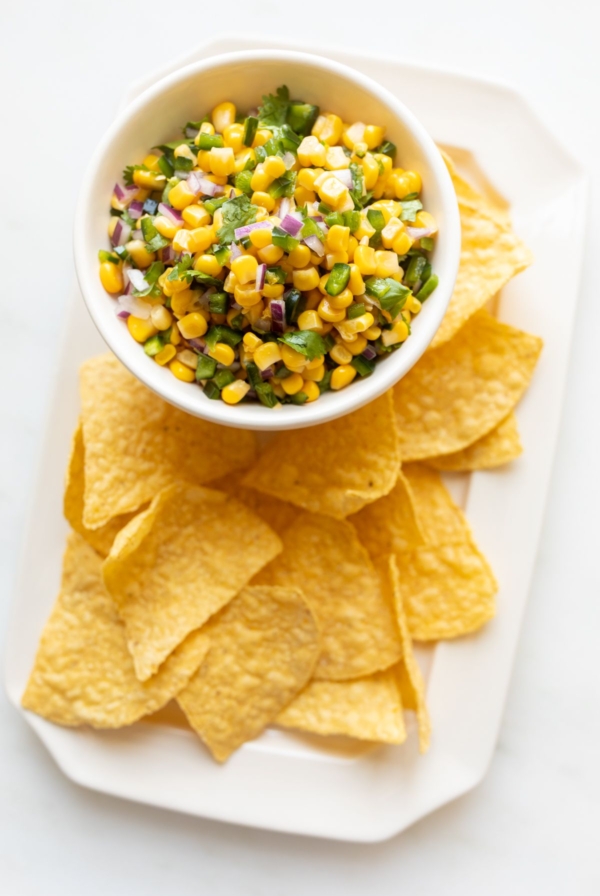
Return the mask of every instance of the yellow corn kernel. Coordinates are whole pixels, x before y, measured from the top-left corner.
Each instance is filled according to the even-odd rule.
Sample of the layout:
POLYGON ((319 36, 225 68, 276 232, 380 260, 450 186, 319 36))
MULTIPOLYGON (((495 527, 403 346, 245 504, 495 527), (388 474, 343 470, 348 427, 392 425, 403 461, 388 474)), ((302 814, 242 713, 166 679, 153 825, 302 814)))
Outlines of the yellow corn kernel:
POLYGON ((365 284, 358 265, 355 262, 350 265, 350 276, 347 289, 348 288, 353 296, 363 295, 365 290, 365 284))
POLYGON ((431 214, 425 211, 419 211, 416 216, 415 222, 413 226, 419 228, 425 228, 430 229, 432 233, 436 233, 438 229, 435 219, 431 214))
POLYGON ((186 339, 194 339, 202 336, 207 332, 208 326, 207 322, 203 316, 198 312, 192 312, 180 319, 178 325, 182 336, 186 339))
MULTIPOLYGON (((326 156, 326 147, 320 142, 316 136, 308 136, 303 138, 298 148, 297 155, 298 161, 303 167, 313 166, 318 168, 324 164, 326 156)), ((307 184, 302 184, 308 188, 312 188, 307 184)))
POLYGON ((188 206, 195 202, 196 196, 187 184, 187 181, 179 181, 169 192, 169 203, 176 209, 181 211, 188 206))
POLYGON ((361 240, 365 238, 370 239, 370 237, 374 235, 375 229, 369 221, 366 215, 366 209, 360 212, 360 223, 358 229, 354 231, 354 235, 357 240, 361 240))
POLYGON ((176 378, 182 381, 190 383, 195 380, 195 372, 187 366, 176 359, 173 359, 169 364, 169 368, 176 378))
POLYGON ((253 193, 251 200, 253 205, 260 206, 270 212, 275 208, 275 199, 267 192, 257 191, 253 193))
POLYGON ((399 255, 404 255, 408 252, 412 245, 413 241, 406 231, 401 231, 395 240, 392 247, 395 253, 399 255))
POLYGON ((208 351, 209 356, 225 366, 229 366, 235 361, 235 354, 233 348, 224 343, 216 343, 214 347, 208 351))
POLYGON ((315 357, 315 358, 308 362, 305 369, 308 370, 313 370, 317 368, 324 363, 324 355, 319 355, 315 357))
POLYGON ((345 200, 349 196, 348 189, 334 176, 328 176, 320 186, 318 191, 322 201, 326 203, 335 209, 344 204, 345 200))
POLYGON ((160 190, 164 189, 166 182, 166 177, 161 173, 157 173, 153 171, 149 171, 142 169, 136 169, 133 173, 133 182, 139 187, 151 190, 160 190))
POLYGON ((298 316, 298 326, 300 330, 311 330, 320 331, 323 321, 315 310, 305 310, 298 316))
POLYGON ((358 245, 354 254, 354 261, 361 275, 365 275, 369 276, 374 275, 377 267, 377 262, 374 248, 368 246, 358 245))
POLYGON ((352 359, 352 354, 342 343, 338 343, 329 352, 330 357, 339 365, 345 365, 350 363, 352 359))
POLYGON ((355 356, 359 355, 363 352, 367 345, 367 340, 363 334, 355 334, 355 339, 350 342, 344 342, 344 347, 349 351, 351 355, 355 356))
POLYGON ((155 335, 158 331, 152 322, 151 318, 143 319, 130 315, 127 319, 127 326, 132 337, 139 343, 143 343, 150 337, 155 335))
POLYGON ((361 161, 364 175, 364 185, 367 190, 371 190, 375 185, 380 174, 380 171, 378 163, 371 153, 367 153, 361 161))
MULTIPOLYGON (((357 333, 361 333, 373 326, 374 322, 374 316, 369 312, 365 312, 364 314, 350 320, 343 321, 343 325, 346 332, 357 333)), ((340 331, 338 326, 338 331, 340 331)))
POLYGON ((326 241, 326 247, 330 252, 347 251, 350 233, 350 228, 345 226, 337 225, 333 225, 327 234, 326 241))
POLYGON ((411 179, 406 177, 402 169, 394 169, 388 179, 387 182, 395 197, 400 200, 412 192, 411 185, 411 179))
POLYGON ((177 252, 192 252, 191 246, 193 239, 191 235, 191 231, 187 229, 178 229, 173 237, 173 249, 177 252))
POLYGON ((257 147, 262 146, 270 140, 272 136, 272 133, 269 129, 264 128, 260 129, 257 129, 252 145, 253 149, 257 147))
POLYGON ((160 172, 160 169, 158 165, 159 157, 154 154, 149 154, 144 158, 143 163, 150 171, 160 172))
POLYGON ((270 367, 282 359, 280 348, 277 342, 267 342, 258 347, 254 353, 254 361, 260 370, 263 371, 270 367))
POLYGON ((235 161, 234 150, 229 146, 223 147, 212 147, 210 151, 210 166, 213 174, 222 177, 226 177, 233 173, 235 168, 235 161))
POLYGON ((352 235, 350 235, 348 243, 348 247, 347 251, 349 263, 354 260, 354 254, 355 250, 358 245, 358 240, 352 235))
POLYGON ((281 381, 281 385, 285 393, 289 395, 294 395, 301 391, 304 383, 303 377, 299 373, 295 372, 281 381))
POLYGON ((158 283, 160 287, 166 296, 170 297, 177 293, 187 289, 189 285, 185 279, 179 278, 173 280, 169 279, 174 269, 172 268, 167 268, 159 278, 158 283))
POLYGON ((168 344, 156 355, 154 357, 154 361, 160 365, 160 366, 164 366, 170 362, 174 358, 176 354, 176 349, 174 345, 168 344))
POLYGON ((254 284, 247 284, 245 285, 237 284, 234 289, 234 295, 236 302, 242 306, 245 309, 251 308, 261 302, 261 293, 256 289, 254 284))
POLYGON ((396 216, 392 216, 386 224, 381 233, 382 242, 385 249, 391 249, 393 246, 396 239, 405 229, 403 222, 396 216))
POLYGON ((320 365, 311 369, 310 370, 308 366, 303 372, 303 377, 305 382, 312 382, 316 383, 320 382, 323 378, 325 374, 325 366, 322 362, 320 365))
POLYGON ((422 181, 421 177, 418 172, 411 170, 405 170, 403 176, 408 180, 408 184, 410 188, 409 192, 413 193, 420 193, 422 188, 422 181))
POLYGON ((191 253, 203 253, 216 239, 215 229, 211 226, 202 226, 189 231, 190 237, 189 245, 191 253))
POLYGON ((383 345, 387 347, 404 341, 408 338, 409 332, 407 323, 402 318, 394 323, 390 330, 383 330, 382 333, 381 338, 383 345))
POLYGON ((154 220, 154 225, 159 233, 164 237, 168 239, 173 239, 178 230, 180 229, 178 224, 174 222, 169 218, 160 214, 154 220))
POLYGON ((211 171, 210 162, 210 150, 202 150, 198 152, 197 159, 197 163, 199 167, 202 171, 207 173, 211 171))
POLYGON ((398 257, 396 253, 392 251, 378 250, 375 253, 376 261, 377 265, 375 273, 377 277, 385 278, 392 277, 399 272, 400 268, 399 269, 398 257))
POLYGON ((302 268, 309 264, 310 258, 310 249, 305 244, 299 244, 296 248, 289 253, 288 258, 289 263, 295 268, 302 268))
POLYGON ((375 325, 364 331, 364 335, 368 341, 373 341, 378 339, 381 335, 382 331, 379 326, 375 325))
POLYGON ((259 163, 254 170, 252 174, 250 185, 253 192, 265 192, 274 179, 269 176, 264 167, 264 163, 259 163))
POLYGON ((233 149, 234 153, 237 153, 241 151, 243 147, 244 124, 234 122, 223 129, 223 139, 225 146, 233 149))
POLYGON ((250 161, 254 162, 256 158, 254 150, 248 147, 236 153, 235 158, 235 173, 241 173, 245 168, 246 164, 250 161))
POLYGON ((250 390, 250 386, 249 383, 241 379, 236 379, 235 381, 224 387, 221 393, 221 397, 226 404, 230 405, 234 405, 240 402, 247 394, 250 390))
POLYGON ((407 311, 414 315, 419 313, 422 307, 422 302, 418 300, 416 296, 412 295, 409 295, 406 302, 405 307, 407 311))
POLYGON ((195 371, 197 366, 197 361, 198 355, 192 351, 188 349, 184 349, 177 353, 177 360, 189 368, 195 371))
POLYGON ((284 253, 283 248, 270 244, 258 250, 258 256, 260 260, 268 265, 274 265, 283 257, 284 253))
POLYGON ((183 143, 178 146, 174 148, 173 154, 175 158, 184 158, 190 161, 195 165, 197 161, 197 155, 193 153, 189 146, 185 143, 183 143))
POLYGON ((302 370, 306 367, 307 361, 306 357, 285 344, 281 344, 281 350, 282 360, 285 366, 290 370, 295 371, 302 370))
POLYGON ((218 104, 212 110, 210 116, 216 132, 223 134, 227 127, 235 123, 236 113, 236 106, 231 102, 226 101, 218 104))
POLYGON ((328 252, 325 257, 325 267, 330 271, 336 263, 341 263, 348 264, 348 253, 342 250, 335 252, 328 252))
POLYGON ((319 398, 321 393, 319 388, 316 382, 308 381, 304 381, 302 390, 307 396, 307 403, 311 402, 319 398))
POLYGON ((231 262, 231 271, 235 276, 240 284, 245 284, 256 280, 256 276, 258 264, 256 258, 250 255, 240 255, 231 262))
POLYGON ((402 209, 400 204, 398 201, 391 199, 381 199, 372 204, 371 208, 381 211, 384 217, 385 223, 388 224, 391 219, 398 216, 402 209))
POLYGON ((114 264, 111 262, 101 262, 99 272, 102 285, 107 292, 111 294, 119 294, 123 292, 124 284, 122 272, 120 264, 114 264))
POLYGON ((322 172, 319 168, 313 168, 307 167, 302 169, 298 172, 297 179, 297 184, 311 191, 314 189, 314 183, 316 179, 322 172))
POLYGON ((111 239, 113 235, 116 228, 116 226, 119 221, 119 217, 110 217, 108 227, 107 229, 108 235, 111 239))
POLYGON ((319 115, 312 129, 312 135, 316 136, 321 142, 326 143, 332 146, 338 143, 342 135, 343 123, 341 118, 337 115, 330 113, 328 114, 319 115))
POLYGON ((393 169, 393 162, 391 157, 383 153, 374 153, 374 158, 378 161, 379 165, 383 168, 383 173, 379 176, 385 180, 391 173, 393 169))
POLYGON ((276 299, 281 297, 284 293, 285 289, 283 284, 277 284, 271 285, 266 282, 261 291, 264 298, 272 299, 276 299))
POLYGON ((306 301, 306 310, 315 310, 322 298, 322 294, 319 288, 317 288, 307 292, 305 295, 306 301))
POLYGON ((350 160, 341 146, 327 147, 324 168, 328 170, 339 170, 349 168, 350 160))
POLYGON ((156 258, 155 253, 149 252, 147 250, 144 241, 140 240, 133 240, 125 244, 125 247, 137 266, 142 269, 148 267, 156 258))
POLYGON ((194 269, 214 277, 218 276, 222 272, 223 268, 214 255, 200 255, 195 258, 193 265, 194 269))
POLYGON ((353 294, 349 288, 346 288, 335 297, 327 296, 327 300, 332 308, 338 310, 347 308, 353 303, 353 294))
POLYGON ((330 382, 331 389, 337 391, 349 385, 355 377, 357 372, 355 368, 349 364, 345 364, 339 366, 333 370, 330 382))
POLYGON ((211 216, 203 206, 198 204, 191 204, 182 211, 182 215, 184 222, 192 228, 198 228, 211 223, 211 216))
POLYGON ((243 344, 247 352, 253 353, 258 348, 263 345, 263 341, 252 332, 249 332, 244 335, 243 340, 243 344))
POLYGON ((264 170, 269 177, 274 180, 280 177, 285 173, 286 169, 285 163, 280 156, 268 156, 263 163, 264 170))
POLYGON ((371 125, 367 125, 364 130, 363 139, 369 149, 374 149, 382 143, 385 133, 385 128, 381 126, 371 125))
POLYGON ((223 287, 224 291, 232 293, 239 284, 234 274, 231 271, 227 276, 224 282, 223 287))
POLYGON ((174 322, 171 331, 170 343, 174 346, 176 346, 180 344, 182 338, 180 333, 176 322, 174 322))
POLYGON ((320 278, 318 269, 312 266, 304 269, 293 270, 293 284, 295 288, 303 291, 307 291, 318 286, 320 278))
POLYGON ((343 321, 346 317, 346 313, 345 309, 335 309, 330 303, 329 298, 323 298, 318 307, 319 316, 324 320, 329 322, 336 323, 343 321))
POLYGON ((173 319, 169 310, 162 305, 155 305, 152 309, 150 317, 155 327, 160 331, 167 330, 172 324, 173 319))
POLYGON ((249 237, 251 243, 256 249, 261 249, 271 244, 272 232, 268 227, 263 229, 258 229, 250 232, 249 237))
POLYGON ((258 302, 249 307, 244 309, 244 316, 251 326, 255 325, 259 319, 263 317, 264 307, 264 302, 260 297, 258 302))
POLYGON ((343 135, 343 142, 347 148, 353 150, 356 144, 364 143, 364 137, 365 125, 361 122, 356 122, 346 129, 343 135))
POLYGON ((302 206, 308 203, 315 202, 317 198, 316 193, 301 186, 297 186, 294 191, 294 198, 298 206, 302 206))

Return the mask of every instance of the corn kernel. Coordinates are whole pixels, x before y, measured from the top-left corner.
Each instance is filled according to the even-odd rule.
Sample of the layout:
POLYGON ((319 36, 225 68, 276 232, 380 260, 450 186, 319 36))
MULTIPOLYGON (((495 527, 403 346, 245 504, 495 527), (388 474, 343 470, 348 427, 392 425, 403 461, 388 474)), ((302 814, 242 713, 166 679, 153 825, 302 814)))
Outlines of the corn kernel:
POLYGON ((325 266, 328 270, 332 270, 333 266, 337 263, 348 263, 348 253, 342 250, 335 252, 328 252, 325 257, 325 266))
POLYGON ((332 146, 338 143, 342 135, 343 122, 339 116, 331 113, 327 114, 319 115, 313 126, 311 134, 318 138, 321 142, 326 143, 332 146))
POLYGON ((174 294, 171 298, 171 310, 176 317, 183 317, 194 302, 195 296, 194 292, 191 289, 187 288, 174 294))
POLYGON ((318 286, 320 278, 318 269, 312 266, 304 269, 293 270, 293 284, 295 288, 303 291, 307 291, 318 286))
POLYGON ((156 154, 149 154, 144 158, 143 163, 150 171, 161 172, 158 164, 159 158, 156 154))
POLYGON ((201 255, 196 256, 193 265, 194 270, 200 271, 210 276, 217 277, 222 272, 223 268, 221 264, 218 261, 215 255, 201 255))
POLYGON ((412 245, 413 241, 406 231, 401 231, 393 243, 393 251, 399 255, 404 255, 408 252, 412 245))
POLYGON ((267 192, 257 191, 253 193, 251 200, 253 205, 262 207, 263 208, 270 212, 275 208, 275 199, 267 192))
POLYGON ((327 147, 325 161, 323 167, 328 170, 339 170, 349 168, 350 160, 341 146, 327 147))
POLYGON ((409 333, 408 326, 404 320, 400 319, 394 323, 390 330, 383 330, 382 333, 381 338, 383 345, 387 347, 404 341, 408 338, 409 333))
POLYGON ((309 264, 310 258, 310 249, 305 244, 299 244, 288 256, 288 260, 291 265, 296 268, 302 268, 309 264))
MULTIPOLYGON (((319 167, 324 164, 326 156, 326 148, 319 140, 316 136, 308 136, 303 138, 297 150, 297 157, 300 164, 305 167, 310 166, 319 167)), ((302 184, 311 190, 312 187, 308 183, 302 184)))
POLYGON ((306 367, 307 361, 306 357, 285 344, 281 344, 281 354, 284 365, 290 370, 297 371, 302 370, 306 367))
POLYGON ((280 177, 285 173, 286 169, 285 163, 280 156, 268 156, 263 163, 264 170, 271 179, 274 180, 280 177))
POLYGON ((264 307, 264 302, 259 297, 259 301, 251 306, 244 309, 244 315, 247 321, 253 326, 257 323, 257 321, 263 317, 264 307))
POLYGON ((294 198, 297 205, 301 207, 309 203, 313 203, 317 200, 317 196, 315 192, 307 189, 301 186, 297 186, 294 191, 294 198))
POLYGON ((234 122, 223 129, 223 139, 225 146, 233 149, 234 153, 238 153, 242 150, 243 146, 244 124, 234 122))
POLYGON ((374 149, 382 143, 385 133, 385 128, 381 126, 371 125, 367 125, 364 130, 363 139, 369 149, 374 149))
POLYGON ((305 381, 313 382, 315 383, 320 382, 323 378, 325 374, 325 366, 322 362, 320 365, 311 369, 310 370, 308 366, 303 372, 303 377, 305 381))
POLYGON ((248 162, 255 162, 256 158, 255 153, 251 148, 247 147, 236 153, 235 158, 235 173, 241 173, 245 168, 248 162))
POLYGON ((335 297, 327 296, 327 299, 331 308, 338 310, 345 309, 351 305, 353 301, 353 294, 349 288, 346 288, 335 297))
POLYGON ((379 166, 376 160, 371 153, 367 153, 361 161, 364 175, 364 185, 367 190, 371 190, 375 185, 380 174, 379 166))
POLYGON ((433 216, 429 213, 425 211, 421 211, 417 213, 414 226, 418 228, 428 228, 432 233, 436 233, 438 229, 437 224, 433 216))
POLYGON ((302 390, 307 396, 307 403, 315 400, 319 398, 321 393, 319 388, 316 382, 308 381, 304 381, 302 390))
POLYGON ((382 199, 373 203, 371 207, 382 212, 386 225, 390 222, 391 219, 395 217, 397 218, 402 209, 400 203, 392 199, 382 199))
POLYGON ((370 239, 370 237, 374 235, 375 229, 368 220, 365 209, 360 214, 360 223, 358 228, 354 233, 355 238, 361 240, 365 238, 370 239))
POLYGON ((100 264, 100 278, 102 285, 106 291, 112 294, 119 294, 123 292, 124 284, 122 272, 120 264, 114 264, 111 262, 104 262, 100 264))
POLYGON ((348 243, 348 247, 347 251, 349 263, 354 260, 354 254, 355 250, 358 245, 358 240, 352 235, 350 235, 348 243))
POLYGON ((321 199, 326 203, 335 208, 339 207, 345 200, 348 195, 348 189, 334 176, 329 176, 321 184, 318 189, 321 199))
POLYGON ((253 192, 265 192, 274 179, 269 176, 264 167, 264 163, 259 163, 254 170, 250 182, 250 186, 253 192))
POLYGON ((268 227, 263 229, 257 229, 250 232, 249 237, 251 244, 258 249, 262 249, 271 244, 272 232, 268 227))
POLYGON ((176 349, 174 345, 167 344, 158 354, 154 356, 154 361, 160 365, 160 366, 164 366, 168 363, 175 357, 176 353, 176 349))
POLYGON ((281 360, 281 353, 279 345, 275 342, 267 342, 258 347, 254 353, 254 361, 260 370, 263 371, 270 367, 281 360))
POLYGON ((171 335, 170 342, 174 347, 180 344, 182 338, 180 333, 176 321, 174 323, 171 330, 171 335))
POLYGON ((272 132, 268 129, 264 128, 259 128, 256 132, 252 145, 253 149, 257 147, 262 146, 270 140, 273 136, 272 132))
POLYGON ((258 348, 263 345, 263 341, 252 332, 249 332, 244 335, 243 340, 243 344, 247 352, 253 353, 258 348))
POLYGON ((347 289, 348 288, 353 296, 363 295, 365 290, 365 286, 363 278, 357 263, 353 263, 349 266, 351 271, 347 289))
POLYGON ((393 190, 396 198, 400 200, 412 192, 411 185, 411 180, 404 175, 404 173, 398 170, 394 170, 388 179, 388 183, 393 190))
POLYGON ((343 251, 347 251, 350 234, 350 228, 345 226, 337 225, 333 225, 327 234, 326 241, 326 247, 330 252, 343 251))
POLYGON ((392 251, 378 250, 375 253, 377 267, 375 273, 377 277, 386 278, 391 277, 395 274, 399 273, 400 267, 399 269, 398 257, 396 253, 392 251))
POLYGON ((316 179, 322 172, 319 168, 311 168, 307 167, 302 169, 298 172, 297 179, 297 184, 311 191, 314 189, 314 183, 316 179))
POLYGON ((192 240, 191 231, 187 229, 178 229, 173 237, 173 243, 172 243, 174 251, 179 252, 191 252, 191 246, 192 240))
POLYGON ((198 312, 192 312, 180 319, 178 325, 182 336, 186 339, 193 339, 203 336, 207 331, 208 327, 207 322, 203 316, 198 312))
POLYGON ((374 153, 374 157, 378 162, 383 169, 383 173, 379 176, 385 180, 390 175, 393 169, 393 162, 391 157, 383 153, 374 153))
POLYGON ((258 250, 258 256, 261 261, 269 265, 274 265, 281 259, 284 254, 283 248, 270 244, 258 250))
POLYGON ((272 285, 265 283, 261 291, 264 298, 271 299, 276 299, 281 297, 284 293, 285 289, 283 284, 276 284, 272 285))
POLYGON ((195 380, 195 372, 175 358, 169 364, 169 368, 176 378, 182 381, 190 383, 195 380))
POLYGON ((182 211, 182 215, 184 222, 192 228, 198 228, 211 223, 211 216, 202 205, 196 204, 191 204, 182 211))
POLYGON ((345 365, 350 363, 352 359, 352 353, 343 345, 338 343, 329 352, 330 357, 339 365, 345 365))
POLYGON ((248 309, 262 301, 261 293, 255 288, 255 284, 252 283, 243 285, 238 283, 234 288, 234 297, 237 303, 245 309, 248 309))
POLYGON ((421 177, 418 172, 411 170, 405 170, 403 176, 407 179, 410 193, 420 193, 422 188, 422 181, 421 177))
POLYGON ((223 147, 212 147, 210 151, 210 165, 212 173, 218 176, 226 177, 234 172, 235 166, 235 161, 234 150, 229 146, 223 147))
POLYGON ((147 268, 155 259, 155 254, 147 251, 144 241, 140 240, 132 240, 125 244, 125 247, 136 264, 140 268, 147 268))
POLYGON ((236 106, 231 102, 226 101, 219 104, 214 107, 211 113, 211 119, 216 132, 222 134, 228 126, 235 123, 236 113, 236 106))
POLYGON ((166 183, 166 177, 161 173, 157 173, 153 171, 149 171, 142 169, 135 169, 133 173, 133 182, 139 187, 151 190, 163 190, 166 183))
POLYGON ((361 354, 367 346, 367 339, 361 334, 353 334, 354 338, 353 341, 343 341, 343 345, 352 356, 356 356, 361 354))
POLYGON ((186 366, 195 371, 197 366, 198 355, 194 352, 188 349, 185 349, 177 353, 177 360, 186 366))
POLYGON ((357 372, 355 368, 349 364, 339 366, 333 370, 330 382, 331 389, 336 391, 345 387, 351 383, 355 377, 357 372))
POLYGON ((256 280, 256 276, 258 264, 256 258, 250 255, 240 255, 231 262, 231 270, 240 284, 245 284, 256 280))
POLYGON ((381 335, 382 331, 379 326, 374 325, 363 332, 367 340, 372 341, 377 340, 381 335))
POLYGON ((225 366, 229 366, 235 361, 235 354, 233 348, 224 343, 216 343, 214 347, 208 351, 209 356, 225 366))
POLYGON ((389 249, 393 248, 394 243, 397 238, 404 230, 404 225, 397 216, 392 216, 389 220, 381 232, 382 243, 385 249, 389 249))
POLYGON ((241 379, 236 379, 235 381, 224 387, 221 393, 221 397, 226 404, 233 405, 239 403, 247 394, 250 390, 250 386, 249 383, 241 379))
POLYGON ((315 310, 305 310, 298 316, 298 326, 300 330, 313 330, 317 331, 321 329, 322 325, 322 320, 315 310))
POLYGON ((361 275, 374 275, 377 267, 377 263, 375 253, 375 249, 369 246, 358 245, 354 254, 354 261, 361 275))
POLYGON ((350 320, 345 320, 336 327, 344 339, 346 333, 350 333, 354 334, 361 333, 368 329, 374 324, 374 316, 369 312, 365 312, 364 314, 350 320))
POLYGON ((211 226, 202 226, 189 231, 190 237, 189 241, 190 251, 195 254, 204 252, 215 242, 216 238, 215 229, 211 226))
POLYGON ((295 372, 281 381, 282 388, 287 395, 294 395, 301 391, 304 383, 303 378, 299 373, 295 372))
POLYGON ((172 324, 172 316, 168 309, 161 305, 157 305, 152 308, 150 316, 153 324, 160 331, 167 330, 172 324))
POLYGON ((196 201, 196 194, 191 190, 186 181, 181 180, 173 187, 171 189, 168 196, 169 202, 175 209, 182 211, 182 210, 196 201))
POLYGON ((347 128, 343 134, 343 142, 348 149, 354 149, 355 145, 364 142, 364 137, 365 125, 361 122, 356 122, 347 128))
POLYGON ((323 298, 318 307, 318 311, 319 315, 322 319, 333 323, 337 323, 344 320, 346 316, 346 312, 345 309, 335 309, 327 298, 323 298))
POLYGON ((151 318, 143 319, 130 315, 127 319, 127 326, 130 333, 135 340, 140 343, 144 343, 150 337, 155 335, 158 331, 152 322, 151 318))

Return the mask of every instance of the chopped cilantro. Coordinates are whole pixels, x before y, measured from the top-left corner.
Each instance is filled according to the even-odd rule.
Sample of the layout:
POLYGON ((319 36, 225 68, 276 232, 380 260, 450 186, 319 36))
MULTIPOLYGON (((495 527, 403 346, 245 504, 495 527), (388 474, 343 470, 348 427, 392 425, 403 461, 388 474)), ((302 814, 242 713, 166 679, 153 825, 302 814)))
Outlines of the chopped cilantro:
POLYGON ((320 335, 313 331, 309 330, 290 331, 279 337, 278 341, 282 342, 303 355, 310 361, 326 353, 325 343, 320 335))
POLYGON ((401 202, 402 209, 400 217, 402 221, 414 222, 417 214, 423 207, 423 206, 419 199, 407 200, 401 202))
POLYGON ((222 281, 203 272, 192 269, 192 255, 185 255, 176 265, 175 264, 168 277, 169 280, 184 280, 190 284, 194 279, 206 287, 213 286, 221 289, 223 285, 222 281))
POLYGON ((370 277, 365 284, 365 290, 368 295, 377 299, 382 309, 388 312, 394 320, 403 307, 410 292, 409 289, 391 278, 386 278, 370 277))
POLYGON ((276 89, 276 95, 269 94, 263 97, 263 104, 258 110, 258 115, 260 124, 266 127, 281 126, 286 122, 290 106, 289 89, 284 85, 276 89))
POLYGON ((143 170, 147 171, 150 169, 145 165, 142 164, 138 165, 127 166, 123 171, 123 178, 124 182, 127 186, 131 186, 134 182, 133 177, 133 173, 137 170, 143 170))
POLYGON ((297 176, 295 171, 287 171, 286 173, 272 182, 268 189, 269 195, 276 199, 283 197, 291 197, 294 193, 296 185, 296 178, 297 176))
POLYGON ((248 196, 244 194, 242 195, 225 201, 221 207, 223 214, 223 226, 218 230, 217 235, 221 244, 229 245, 235 238, 235 229, 255 222, 257 209, 252 204, 248 196))
POLYGON ((148 296, 155 297, 159 297, 162 293, 157 281, 164 271, 164 264, 158 260, 152 263, 144 274, 144 278, 148 286, 142 290, 133 289, 133 295, 140 297, 148 296))

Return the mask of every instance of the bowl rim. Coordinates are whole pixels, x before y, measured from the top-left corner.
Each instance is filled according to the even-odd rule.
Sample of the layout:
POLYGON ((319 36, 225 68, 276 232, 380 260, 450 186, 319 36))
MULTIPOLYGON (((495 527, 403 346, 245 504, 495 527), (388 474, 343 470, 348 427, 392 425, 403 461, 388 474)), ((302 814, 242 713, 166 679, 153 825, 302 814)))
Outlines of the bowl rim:
POLYGON ((442 320, 451 297, 459 266, 461 233, 457 202, 451 179, 441 155, 431 136, 412 112, 387 89, 368 76, 346 65, 319 55, 286 50, 246 50, 217 55, 183 66, 150 86, 120 112, 104 134, 92 155, 82 181, 76 208, 74 227, 74 254, 76 274, 87 309, 98 331, 110 349, 127 369, 148 388, 182 411, 214 423, 235 428, 274 431, 305 428, 339 418, 371 402, 393 386, 412 368, 429 346, 442 320), (111 145, 130 118, 150 105, 159 95, 192 76, 220 67, 258 61, 271 61, 306 65, 338 75, 377 97, 414 137, 434 174, 444 215, 444 275, 435 293, 435 314, 430 313, 403 347, 377 366, 374 375, 352 383, 350 387, 335 393, 335 400, 312 402, 301 407, 290 405, 274 411, 257 404, 228 405, 223 401, 198 400, 202 393, 173 377, 166 378, 161 367, 147 363, 148 358, 135 341, 131 339, 131 351, 123 352, 113 338, 114 327, 107 326, 98 309, 107 296, 98 279, 97 268, 88 265, 87 222, 93 198, 96 173, 111 145))

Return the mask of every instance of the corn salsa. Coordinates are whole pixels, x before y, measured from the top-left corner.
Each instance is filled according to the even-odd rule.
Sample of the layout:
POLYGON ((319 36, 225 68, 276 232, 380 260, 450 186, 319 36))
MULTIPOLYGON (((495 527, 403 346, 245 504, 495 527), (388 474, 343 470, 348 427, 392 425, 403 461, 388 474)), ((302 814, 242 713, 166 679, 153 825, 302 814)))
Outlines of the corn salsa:
POLYGON ((254 400, 270 408, 316 401, 326 390, 339 390, 372 373, 378 360, 399 349, 410 336, 412 319, 439 283, 429 260, 438 226, 422 206, 420 173, 395 166, 396 146, 387 139, 383 126, 343 122, 339 115, 291 98, 285 85, 251 111, 240 114, 232 102, 221 102, 202 120, 186 123, 181 138, 154 148, 140 163, 127 167, 113 192, 108 232, 112 249, 99 251, 101 285, 116 299, 116 312, 149 357, 183 381, 200 386, 208 399, 221 399, 230 405, 254 400))

